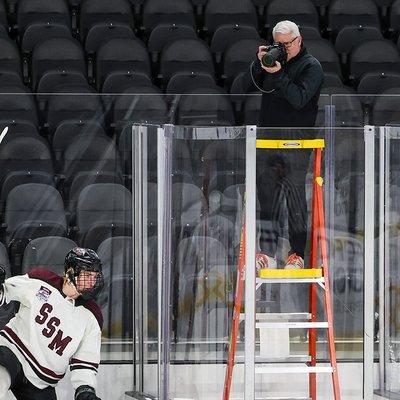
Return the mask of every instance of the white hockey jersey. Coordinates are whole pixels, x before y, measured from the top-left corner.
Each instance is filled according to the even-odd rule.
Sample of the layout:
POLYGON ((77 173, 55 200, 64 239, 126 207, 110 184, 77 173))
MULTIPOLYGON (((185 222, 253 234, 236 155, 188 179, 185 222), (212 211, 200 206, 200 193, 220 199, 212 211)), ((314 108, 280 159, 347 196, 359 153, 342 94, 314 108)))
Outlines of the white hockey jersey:
POLYGON ((22 365, 26 378, 35 386, 42 389, 48 386, 56 386, 59 380, 63 378, 69 365, 71 372, 71 378, 74 389, 82 385, 89 385, 96 389, 96 378, 100 356, 102 318, 100 309, 94 301, 73 300, 65 297, 61 291, 63 281, 61 277, 43 268, 37 268, 24 275, 8 278, 3 285, 4 289, 0 295, 0 304, 14 300, 20 302, 20 307, 18 313, 0 332, 0 345, 6 346, 12 350, 22 365))

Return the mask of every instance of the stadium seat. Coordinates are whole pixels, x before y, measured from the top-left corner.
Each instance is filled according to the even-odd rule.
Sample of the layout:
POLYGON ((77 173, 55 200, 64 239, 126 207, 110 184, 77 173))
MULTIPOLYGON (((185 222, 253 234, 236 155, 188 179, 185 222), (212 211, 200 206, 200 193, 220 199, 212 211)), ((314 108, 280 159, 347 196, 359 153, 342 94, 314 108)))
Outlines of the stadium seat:
POLYGON ((51 153, 49 147, 44 139, 37 134, 37 132, 27 134, 10 131, 10 134, 5 137, 0 148, 0 164, 1 168, 0 173, 1 201, 3 204, 11 190, 16 186, 26 183, 45 183, 54 186, 54 172, 51 153))
POLYGON ((338 86, 339 87, 343 86, 343 82, 341 78, 337 75, 334 73, 324 73, 324 76, 323 87, 334 87, 338 86))
MULTIPOLYGON (((38 129, 37 125, 28 120, 12 119, 0 119, 0 131, 3 131, 4 127, 8 127, 10 132, 12 132, 13 135, 24 134, 27 136, 31 136, 38 137, 39 135, 38 129)), ((8 139, 4 138, 5 142, 8 139)))
POLYGON ((74 179, 80 172, 81 176, 85 174, 89 176, 93 173, 100 175, 104 173, 112 173, 121 175, 121 167, 119 158, 114 141, 105 136, 96 134, 88 135, 83 132, 74 139, 69 145, 65 151, 63 157, 63 162, 61 171, 63 180, 62 183, 62 191, 66 199, 69 197, 69 190, 74 179))
POLYGON ((48 269, 61 276, 64 274, 64 263, 66 254, 72 249, 77 246, 75 242, 68 238, 55 236, 48 236, 34 239, 29 242, 24 251, 22 261, 22 273, 26 273, 34 268, 40 267, 48 269))
POLYGON ((40 22, 36 22, 27 26, 22 37, 21 48, 22 52, 29 54, 32 52, 36 45, 50 38, 59 37, 72 38, 72 34, 69 26, 60 23, 40 22))
POLYGON ((182 94, 195 88, 203 86, 212 86, 216 84, 215 80, 213 76, 207 73, 181 72, 173 75, 168 82, 166 89, 166 94, 182 94))
POLYGON ((0 86, 5 86, 9 85, 18 86, 22 86, 22 81, 21 76, 18 72, 12 71, 0 71, 0 86))
POLYGON ((95 54, 101 46, 104 43, 112 39, 126 39, 135 40, 135 34, 130 26, 122 23, 108 22, 98 22, 90 28, 87 34, 85 42, 85 49, 88 54, 95 54))
POLYGON ((120 236, 104 240, 98 247, 97 252, 103 264, 103 273, 105 282, 105 286, 99 298, 99 303, 102 309, 104 318, 104 335, 107 337, 132 338, 132 322, 130 318, 126 318, 126 315, 133 315, 132 309, 133 299, 128 300, 133 292, 133 278, 134 274, 133 267, 133 258, 132 237, 120 236))
POLYGON ((199 39, 179 39, 164 46, 160 58, 160 76, 166 83, 175 73, 182 72, 199 72, 208 73, 214 76, 215 73, 211 51, 210 50, 206 43, 199 39))
POLYGON ((148 50, 151 54, 153 62, 158 62, 159 55, 165 45, 176 40, 189 38, 196 39, 197 37, 195 29, 192 25, 174 24, 167 24, 163 23, 155 26, 151 32, 149 37, 147 46, 148 50))
POLYGON ((3 27, 5 32, 7 33, 8 29, 7 14, 6 8, 4 2, 1 2, 0 5, 0 26, 2 26, 3 27))
POLYGON ((350 78, 357 85, 363 74, 370 72, 398 72, 400 68, 400 54, 395 44, 388 40, 374 40, 362 43, 352 50, 349 56, 349 68, 350 78))
POLYGON ((361 78, 357 88, 357 94, 379 94, 390 88, 395 87, 400 87, 400 73, 394 72, 387 73, 375 72, 371 72, 363 75, 363 77, 361 78))
POLYGON ((23 120, 31 122, 36 126, 38 126, 38 117, 34 97, 27 88, 21 85, 16 86, 12 85, 5 85, 0 87, 0 119, 15 120, 23 120))
POLYGON ((272 0, 268 5, 266 11, 266 24, 271 30, 280 21, 289 19, 301 26, 310 26, 319 29, 319 19, 317 10, 311 0, 297 0, 294 2, 290 0, 272 0))
POLYGON ((36 183, 29 183, 16 186, 9 194, 6 201, 5 215, 4 219, 6 228, 6 244, 10 245, 12 241, 27 240, 45 236, 65 236, 67 232, 67 226, 63 202, 60 193, 53 187, 48 185, 36 183))
POLYGON ((85 187, 79 195, 77 203, 76 214, 76 220, 77 226, 76 239, 77 243, 85 247, 93 248, 97 248, 102 241, 110 237, 119 236, 130 236, 132 233, 132 196, 128 189, 121 185, 109 183, 97 183, 85 187))
POLYGON ((350 1, 342 0, 334 0, 329 4, 328 15, 328 30, 335 35, 345 26, 364 26, 375 27, 379 29, 381 28, 377 6, 372 0, 354 0, 350 1))
POLYGON ((356 96, 354 91, 346 86, 340 87, 326 87, 321 90, 321 94, 328 94, 333 96, 331 102, 335 109, 334 117, 335 125, 333 126, 342 127, 359 127, 364 126, 364 115, 362 105, 360 99, 356 96))
POLYGON ((341 78, 342 74, 338 55, 336 53, 333 45, 328 41, 324 39, 319 40, 308 40, 305 44, 306 49, 309 53, 318 59, 322 66, 324 73, 328 73, 335 74, 341 78))
POLYGON ((228 25, 234 24, 258 27, 257 14, 255 8, 251 0, 208 0, 208 1, 205 7, 204 18, 204 31, 205 29, 210 37, 219 26, 230 24, 228 25))
POLYGON ((80 35, 82 40, 86 40, 86 37, 91 27, 99 23, 125 24, 129 27, 133 27, 133 16, 130 4, 127 0, 115 0, 111 1, 107 0, 83 0, 80 10, 80 35))
POLYGON ((22 38, 26 28, 31 24, 38 23, 63 24, 71 30, 71 19, 69 9, 67 3, 63 0, 54 0, 50 1, 44 0, 19 0, 18 3, 17 22, 17 26, 19 34, 22 38))
POLYGON ((392 34, 396 36, 399 34, 400 30, 400 0, 395 0, 391 6, 390 8, 389 15, 389 30, 392 34))
POLYGON ((58 125, 54 133, 52 141, 52 149, 53 149, 56 162, 60 163, 62 159, 64 152, 77 136, 83 134, 88 136, 93 135, 99 135, 105 137, 106 135, 103 126, 99 122, 94 119, 90 120, 80 120, 72 119, 63 121, 58 125))
POLYGON ((108 74, 105 79, 102 88, 102 93, 121 93, 125 91, 128 87, 135 87, 152 86, 152 82, 150 77, 145 73, 141 72, 123 71, 116 71, 108 74))
POLYGON ((259 39, 242 39, 233 43, 228 47, 223 55, 223 78, 227 79, 227 86, 229 86, 235 76, 237 76, 241 72, 248 70, 250 64, 256 57, 258 51, 258 47, 262 44, 259 39))
POLYGON ((315 27, 311 26, 300 26, 300 33, 304 40, 317 40, 321 39, 321 34, 319 29, 315 27))
POLYGON ((44 41, 34 48, 32 55, 32 87, 36 90, 39 81, 46 72, 53 70, 57 70, 78 71, 86 75, 86 65, 84 52, 79 42, 72 38, 62 37, 60 38, 51 38, 44 41))
POLYGON ((249 96, 246 96, 244 103, 244 118, 243 123, 246 124, 254 124, 258 125, 259 119, 259 115, 261 108, 261 95, 260 93, 256 93, 249 96))
POLYGON ((56 93, 52 94, 49 98, 47 105, 47 114, 46 119, 50 135, 53 135, 57 127, 61 122, 72 119, 89 120, 95 120, 99 122, 104 122, 104 114, 103 105, 100 96, 92 95, 96 92, 91 87, 87 86, 80 86, 72 85, 70 86, 64 86, 56 93))
POLYGON ((379 40, 383 39, 382 32, 377 27, 351 26, 345 26, 339 31, 335 41, 335 46, 336 52, 342 55, 342 62, 346 64, 347 56, 353 48, 357 47, 357 46, 365 41, 372 40, 379 40))
POLYGON ((372 119, 371 123, 378 126, 390 124, 400 124, 400 87, 394 87, 381 93, 381 96, 376 96, 375 100, 373 104, 372 115, 372 119))
POLYGON ((144 43, 137 39, 112 39, 102 45, 98 50, 96 58, 96 85, 99 90, 102 86, 104 81, 111 72, 120 71, 131 71, 144 73, 151 76, 150 65, 150 61, 148 53, 144 43))
MULTIPOLYGON (((217 63, 221 62, 221 57, 224 52, 232 45, 238 41, 245 39, 250 40, 258 41, 260 44, 264 44, 257 30, 254 26, 246 26, 235 24, 237 25, 224 25, 217 28, 214 33, 211 40, 210 47, 211 50, 215 55, 217 63)), ((253 56, 254 59, 254 53, 253 56)))
POLYGON ((192 125, 196 124, 201 125, 210 125, 219 124, 219 122, 229 125, 235 125, 235 118, 232 106, 226 92, 222 89, 216 86, 205 86, 196 88, 188 92, 180 98, 177 113, 178 114, 177 123, 184 125, 192 125))
POLYGON ((125 125, 126 122, 135 123, 139 122, 160 124, 168 122, 168 110, 165 97, 157 87, 153 86, 139 86, 137 87, 129 87, 119 96, 117 96, 113 107, 113 120, 116 125, 125 125))
POLYGON ((0 38, 0 50, 1 48, 0 57, 0 72, 13 72, 17 73, 22 77, 22 73, 21 62, 19 52, 17 47, 15 43, 8 38, 0 38))
POLYGON ((148 32, 158 25, 163 24, 181 24, 195 27, 195 21, 192 4, 187 0, 177 0, 166 2, 163 0, 147 0, 143 7, 143 29, 148 32))

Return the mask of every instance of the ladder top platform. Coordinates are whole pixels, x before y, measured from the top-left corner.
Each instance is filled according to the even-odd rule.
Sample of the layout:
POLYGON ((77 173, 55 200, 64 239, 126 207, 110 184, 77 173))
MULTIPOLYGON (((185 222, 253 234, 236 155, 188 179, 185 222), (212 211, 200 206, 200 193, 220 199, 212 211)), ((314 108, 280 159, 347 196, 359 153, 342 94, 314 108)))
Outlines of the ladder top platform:
POLYGON ((312 149, 323 148, 325 147, 325 143, 324 139, 316 139, 294 140, 285 140, 263 139, 257 139, 256 142, 256 148, 261 149, 281 149, 285 150, 308 149, 312 149))
POLYGON ((299 279, 320 278, 323 276, 322 272, 322 268, 312 268, 308 269, 260 269, 259 274, 259 278, 266 279, 299 279))

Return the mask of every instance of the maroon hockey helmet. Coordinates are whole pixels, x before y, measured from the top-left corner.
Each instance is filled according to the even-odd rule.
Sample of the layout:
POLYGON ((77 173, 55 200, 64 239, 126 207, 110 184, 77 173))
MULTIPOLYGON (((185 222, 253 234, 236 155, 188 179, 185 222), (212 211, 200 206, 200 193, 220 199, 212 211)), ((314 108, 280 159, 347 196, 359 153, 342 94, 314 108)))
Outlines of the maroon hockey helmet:
POLYGON ((90 249, 86 248, 75 247, 66 254, 64 265, 65 274, 76 287, 77 284, 76 279, 82 271, 98 272, 97 277, 95 282, 91 288, 83 291, 81 295, 84 300, 96 299, 104 285, 104 278, 102 272, 102 264, 100 259, 96 252, 90 249))

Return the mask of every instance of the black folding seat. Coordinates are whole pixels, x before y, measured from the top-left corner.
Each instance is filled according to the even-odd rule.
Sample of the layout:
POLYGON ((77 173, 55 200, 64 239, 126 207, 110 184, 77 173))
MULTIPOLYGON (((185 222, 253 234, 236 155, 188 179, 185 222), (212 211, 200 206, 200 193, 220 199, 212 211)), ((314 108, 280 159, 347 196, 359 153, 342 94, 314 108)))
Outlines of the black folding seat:
POLYGON ((125 24, 130 27, 133 27, 133 16, 130 4, 127 0, 115 0, 111 1, 105 0, 83 0, 80 11, 80 34, 82 39, 85 40, 88 33, 91 27, 98 23, 102 23, 125 24))
POLYGON ((103 126, 96 120, 80 120, 73 119, 69 120, 66 120, 60 123, 57 127, 54 133, 52 143, 52 148, 54 152, 55 160, 60 163, 63 153, 76 137, 82 134, 88 135, 95 135, 106 136, 103 126))
MULTIPOLYGON (((376 27, 352 26, 344 26, 339 32, 336 38, 335 43, 335 48, 337 53, 341 54, 345 57, 349 54, 351 50, 359 45, 365 41, 372 40, 380 40, 384 38, 380 29, 376 27)), ((345 64, 346 58, 342 60, 345 64)))
POLYGON ((339 86, 339 87, 343 86, 343 82, 341 78, 337 75, 336 74, 326 73, 324 76, 323 87, 332 87, 339 86))
POLYGON ((124 71, 115 71, 107 75, 104 81, 102 88, 102 93, 121 93, 125 91, 128 87, 134 87, 153 86, 150 77, 145 73, 140 72, 124 71))
POLYGON ((110 237, 119 236, 130 236, 132 233, 132 196, 128 189, 121 185, 110 183, 99 183, 87 186, 82 190, 78 198, 76 212, 76 221, 77 227, 76 242, 83 246, 93 248, 97 248, 102 241, 110 237))
POLYGON ((228 95, 223 89, 216 86, 204 86, 191 90, 181 97, 178 106, 178 123, 184 125, 209 125, 218 124, 235 125, 235 118, 232 106, 228 95))
POLYGON ((75 242, 69 238, 56 236, 48 236, 46 237, 37 238, 30 241, 25 248, 22 260, 22 273, 26 273, 30 270, 37 267, 42 267, 52 271, 59 275, 64 275, 64 262, 66 254, 72 249, 77 246, 75 242))
MULTIPOLYGON (((127 236, 120 236, 107 239, 101 242, 97 251, 104 266, 103 272, 105 283, 104 288, 98 299, 98 304, 100 305, 104 319, 103 330, 105 337, 120 338, 132 338, 132 330, 133 324, 131 318, 126 316, 133 315, 132 304, 133 306, 133 278, 134 274, 133 267, 133 253, 132 238, 127 236)), ((151 290, 151 285, 149 284, 147 289, 151 290)), ((154 284, 154 281, 148 281, 154 284)))
POLYGON ((216 84, 214 77, 207 73, 181 72, 173 75, 168 82, 166 89, 166 93, 171 94, 184 94, 187 90, 191 90, 197 87, 206 86, 212 86, 216 84))
POLYGON ((214 68, 211 51, 210 50, 206 43, 199 39, 179 39, 164 46, 160 58, 160 75, 165 82, 168 82, 172 75, 178 72, 202 72, 208 73, 214 76, 214 68))
POLYGON ((34 102, 34 97, 27 88, 21 85, 16 86, 14 85, 5 85, 0 87, 0 119, 17 120, 22 120, 29 121, 38 126, 38 119, 35 101, 34 102))
POLYGON ((0 38, 0 50, 1 48, 0 57, 0 72, 8 72, 10 71, 15 72, 22 76, 21 62, 19 52, 17 47, 14 42, 7 38, 0 38))
POLYGON ((229 47, 227 49, 223 55, 223 77, 227 79, 229 83, 241 72, 246 71, 249 67, 250 63, 254 60, 259 46, 261 45, 260 40, 256 39, 242 39, 235 42, 229 47))
POLYGON ((79 71, 86 75, 86 65, 84 52, 79 42, 72 38, 51 38, 42 42, 34 48, 32 55, 32 83, 35 90, 40 79, 46 72, 53 70, 79 71))
POLYGON ((147 0, 144 5, 143 10, 143 29, 150 31, 156 26, 160 24, 181 24, 195 27, 195 20, 192 6, 188 0, 171 0, 167 2, 163 0, 147 0))
POLYGON ((45 183, 54 186, 54 172, 51 152, 48 145, 45 140, 34 131, 27 133, 9 130, 9 132, 4 138, 0 148, 0 182, 1 192, 0 201, 3 204, 11 190, 18 185, 28 183, 45 183))
MULTIPOLYGON (((227 25, 219 26, 215 31, 213 35, 211 40, 210 47, 211 51, 215 54, 217 62, 220 62, 222 53, 224 53, 230 46, 239 41, 244 39, 258 41, 259 45, 261 45, 262 41, 257 30, 254 26, 246 26, 235 24, 237 25, 227 25)), ((253 56, 254 59, 254 53, 253 56)))
POLYGON ((46 119, 50 134, 52 135, 60 123, 64 121, 73 119, 88 120, 96 120, 103 123, 105 115, 102 102, 100 96, 95 95, 94 89, 88 86, 74 86, 64 86, 56 93, 52 94, 49 98, 47 105, 47 114, 46 119))
POLYGON ((300 29, 300 33, 303 39, 306 40, 317 40, 321 39, 321 34, 319 29, 315 27, 311 26, 301 26, 300 29))
POLYGON ((321 90, 321 95, 328 94, 332 96, 332 103, 335 107, 334 116, 334 126, 341 127, 357 127, 364 126, 364 113, 360 99, 351 88, 344 86, 340 87, 326 87, 321 90))
POLYGON ((271 29, 280 21, 289 19, 301 26, 310 26, 319 29, 319 19, 317 10, 311 0, 297 0, 294 2, 291 0, 272 0, 267 7, 266 12, 266 23, 271 29))
POLYGON ((0 74, 0 86, 9 85, 18 86, 22 86, 23 84, 20 74, 14 71, 1 71, 0 74))
POLYGON ((7 126, 12 135, 21 134, 25 134, 23 135, 38 137, 39 135, 38 129, 37 125, 28 120, 12 119, 0 119, 0 133, 7 126))
POLYGON ((400 125, 400 87, 394 87, 381 93, 381 96, 376 96, 373 106, 372 115, 372 119, 371 123, 378 126, 389 124, 393 124, 400 125))
POLYGON ((66 236, 67 228, 63 202, 60 193, 53 187, 49 185, 36 183, 30 183, 17 186, 9 193, 6 202, 5 216, 6 238, 6 244, 8 245, 13 241, 27 241, 38 237, 51 236, 66 236))
POLYGON ((168 122, 168 109, 165 97, 157 87, 153 86, 144 86, 140 87, 129 87, 120 95, 116 97, 113 109, 113 117, 114 123, 118 126, 126 125, 126 122, 134 123, 139 122, 160 124, 168 122))
POLYGON ((381 28, 378 10, 376 4, 371 0, 354 0, 350 1, 344 0, 333 0, 330 4, 328 10, 328 28, 335 36, 343 27, 356 25, 367 26, 372 26, 379 29, 381 28))
POLYGON ((256 10, 251 0, 209 0, 205 6, 204 21, 204 28, 211 35, 220 25, 233 24, 253 26, 257 28, 258 24, 256 10))
POLYGON ((79 175, 80 179, 84 179, 85 175, 89 179, 94 174, 100 175, 112 173, 121 176, 121 166, 119 156, 114 141, 106 136, 95 134, 89 135, 82 133, 73 139, 64 152, 62 159, 61 178, 62 179, 61 186, 65 198, 69 198, 69 191, 73 181, 79 175))
POLYGON ((106 22, 99 22, 92 26, 87 34, 85 42, 85 49, 88 54, 95 54, 102 44, 112 39, 118 38, 134 40, 135 38, 135 34, 130 26, 122 23, 106 22))
POLYGON ((243 123, 246 124, 258 124, 259 120, 259 114, 261 110, 261 94, 257 93, 258 94, 253 94, 246 96, 244 103, 244 118, 243 123))
POLYGON ((400 69, 400 54, 395 44, 388 40, 375 40, 362 43, 352 50, 349 56, 349 69, 350 79, 355 81, 356 85, 365 73, 372 72, 398 72, 400 69))
POLYGON ((22 37, 25 30, 30 24, 42 22, 40 23, 62 24, 70 28, 71 28, 71 19, 68 4, 63 0, 54 0, 50 1, 46 0, 19 0, 18 4, 17 21, 17 25, 20 36, 22 37))
POLYGON ((151 32, 148 41, 147 47, 152 56, 152 61, 157 62, 160 53, 165 45, 176 40, 189 38, 193 39, 197 38, 196 32, 194 27, 190 25, 174 24, 167 24, 163 23, 156 26, 154 28, 151 32))
POLYGON ((333 45, 327 40, 323 39, 319 40, 309 40, 304 44, 308 52, 318 59, 322 66, 324 73, 335 74, 341 78, 342 74, 338 55, 336 53, 333 45))
POLYGON ((390 8, 389 15, 389 30, 396 36, 399 34, 400 30, 400 0, 395 0, 391 6, 390 8))
POLYGON ((71 38, 72 36, 71 29, 67 26, 63 24, 58 23, 42 22, 36 22, 27 26, 23 35, 21 45, 21 49, 23 53, 31 54, 36 45, 50 38, 60 37, 71 38))
POLYGON ((400 87, 400 73, 396 72, 385 73, 383 72, 371 72, 363 75, 363 77, 361 78, 357 88, 357 94, 379 94, 393 87, 400 87))
POLYGON ((8 29, 7 14, 6 8, 4 2, 1 2, 0 5, 0 26, 4 27, 5 28, 5 32, 6 34, 8 29))
POLYGON ((130 71, 146 73, 147 75, 151 76, 150 63, 148 52, 143 42, 139 40, 125 39, 112 39, 102 45, 98 50, 96 60, 96 80, 97 88, 100 89, 107 75, 116 71, 130 71))

